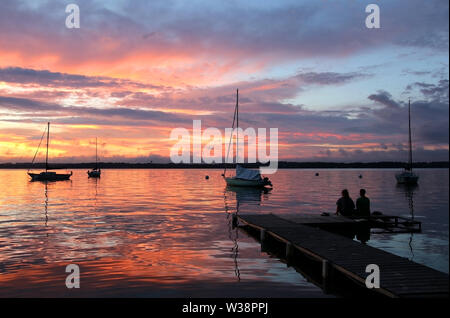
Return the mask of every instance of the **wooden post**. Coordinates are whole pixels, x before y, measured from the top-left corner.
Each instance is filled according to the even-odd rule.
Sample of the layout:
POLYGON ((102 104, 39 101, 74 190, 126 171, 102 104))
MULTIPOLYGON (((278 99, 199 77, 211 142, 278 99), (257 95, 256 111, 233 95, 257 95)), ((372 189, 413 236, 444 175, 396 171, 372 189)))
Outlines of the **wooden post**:
POLYGON ((329 264, 328 260, 322 260, 322 274, 323 282, 325 283, 327 281, 329 274, 329 264))
POLYGON ((328 294, 329 290, 329 278, 330 270, 329 261, 327 260, 322 260, 322 284, 323 290, 325 294, 328 294))
POLYGON ((293 248, 292 244, 289 242, 287 242, 286 245, 286 259, 289 260, 292 258, 294 249, 293 248))
POLYGON ((261 229, 260 232, 260 237, 261 251, 265 251, 265 244, 264 244, 266 240, 267 234, 265 229, 261 229))
POLYGON ((261 244, 264 240, 265 242, 266 236, 266 231, 265 229, 261 229, 260 232, 260 238, 261 244))

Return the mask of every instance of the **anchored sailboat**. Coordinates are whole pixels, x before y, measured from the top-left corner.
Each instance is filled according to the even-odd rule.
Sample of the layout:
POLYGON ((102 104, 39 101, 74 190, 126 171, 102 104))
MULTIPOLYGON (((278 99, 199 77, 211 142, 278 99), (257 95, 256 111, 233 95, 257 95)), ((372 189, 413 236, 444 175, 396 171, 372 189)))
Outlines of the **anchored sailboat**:
MULTIPOLYGON (((29 171, 28 169, 27 174, 31 177, 32 181, 53 181, 68 180, 72 176, 72 172, 68 173, 57 173, 53 171, 49 171, 48 159, 49 139, 50 122, 48 122, 47 127, 47 133, 46 154, 45 171, 38 173, 34 173, 29 171)), ((41 138, 41 140, 34 156, 32 163, 33 164, 45 133, 45 130, 44 133, 41 138)))
POLYGON ((92 170, 87 171, 87 173, 89 177, 98 178, 101 176, 101 169, 98 168, 98 164, 97 147, 97 137, 96 139, 96 164, 94 169, 92 170))
POLYGON ((239 91, 237 90, 236 106, 235 108, 232 129, 236 121, 237 132, 236 139, 236 172, 235 176, 231 177, 225 177, 226 169, 226 164, 228 160, 228 156, 233 133, 230 137, 230 141, 228 146, 227 157, 225 161, 225 166, 223 176, 228 186, 251 187, 263 187, 268 186, 272 187, 272 183, 267 177, 263 178, 262 177, 259 171, 255 170, 247 169, 239 165, 237 160, 239 152, 239 108, 238 103, 239 91))
POLYGON ((406 167, 402 173, 396 174, 396 178, 398 183, 403 184, 417 184, 419 177, 419 176, 415 174, 412 170, 413 170, 412 163, 412 151, 411 130, 411 125, 410 106, 410 102, 409 100, 408 107, 408 113, 409 135, 409 158, 408 163, 406 167))

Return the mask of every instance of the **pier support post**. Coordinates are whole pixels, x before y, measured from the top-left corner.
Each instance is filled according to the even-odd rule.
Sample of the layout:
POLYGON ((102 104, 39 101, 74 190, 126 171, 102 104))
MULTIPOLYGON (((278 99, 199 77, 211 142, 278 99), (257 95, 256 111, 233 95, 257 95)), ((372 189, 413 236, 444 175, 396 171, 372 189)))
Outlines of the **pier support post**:
POLYGON ((261 244, 264 240, 265 242, 266 236, 266 231, 265 229, 261 229, 260 232, 260 238, 261 244))
POLYGON ((294 251, 292 244, 289 242, 287 242, 286 245, 286 258, 288 261, 291 260, 291 259, 293 255, 293 251, 294 251))
POLYGON ((322 260, 322 277, 325 281, 328 278, 329 274, 329 264, 328 260, 322 260))
POLYGON ((265 244, 264 244, 267 238, 267 234, 265 229, 261 229, 260 232, 260 237, 261 251, 265 251, 265 244))
POLYGON ((328 260, 322 260, 322 283, 324 292, 326 293, 328 292, 329 280, 330 265, 328 260))

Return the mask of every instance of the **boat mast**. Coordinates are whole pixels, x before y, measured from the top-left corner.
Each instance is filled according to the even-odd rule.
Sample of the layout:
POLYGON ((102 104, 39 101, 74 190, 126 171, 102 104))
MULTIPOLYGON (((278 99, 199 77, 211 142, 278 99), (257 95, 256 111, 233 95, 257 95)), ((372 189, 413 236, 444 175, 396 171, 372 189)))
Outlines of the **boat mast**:
POLYGON ((239 117, 238 102, 238 94, 239 92, 237 88, 236 108, 236 112, 237 132, 236 152, 236 166, 238 162, 239 148, 239 120, 238 115, 239 117))
POLYGON ((97 152, 97 136, 96 139, 96 168, 95 168, 97 171, 98 167, 97 152))
MULTIPOLYGON (((232 132, 230 135, 229 143, 228 146, 227 153, 226 157, 224 161, 224 171, 222 175, 224 177, 225 177, 226 169, 227 169, 226 164, 227 164, 230 150, 231 143, 233 138, 235 125, 236 117, 237 107, 236 108, 235 106, 233 117, 232 128, 232 132)), ((237 101, 236 106, 237 106, 238 103, 237 101)), ((238 93, 238 90, 237 91, 238 93)))
POLYGON ((409 133, 409 155, 408 170, 411 171, 412 171, 412 149, 411 132, 411 124, 410 107, 410 101, 409 99, 408 108, 408 115, 409 133))
POLYGON ((49 140, 49 136, 50 122, 48 122, 47 133, 47 138, 46 153, 46 173, 48 170, 48 154, 49 140))

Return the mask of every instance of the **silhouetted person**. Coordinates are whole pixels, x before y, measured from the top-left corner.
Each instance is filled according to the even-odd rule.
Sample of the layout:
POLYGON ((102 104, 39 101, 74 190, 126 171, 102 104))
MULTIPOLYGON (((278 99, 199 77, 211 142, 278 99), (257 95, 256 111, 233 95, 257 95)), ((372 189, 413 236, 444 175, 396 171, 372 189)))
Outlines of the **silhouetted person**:
POLYGON ((371 212, 370 211, 370 199, 365 196, 366 192, 366 190, 364 189, 360 189, 360 197, 356 200, 356 204, 357 214, 359 216, 369 217, 371 212))
POLYGON ((347 189, 343 189, 345 190, 342 190, 342 196, 336 203, 337 207, 336 212, 337 215, 350 216, 354 214, 355 206, 353 200, 350 198, 349 193, 347 189))

